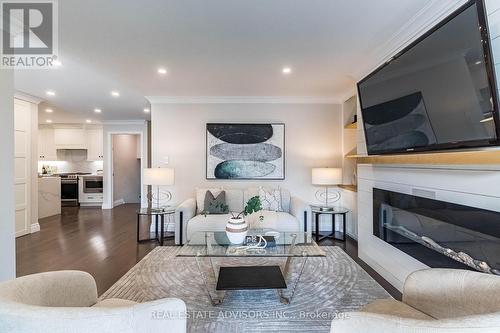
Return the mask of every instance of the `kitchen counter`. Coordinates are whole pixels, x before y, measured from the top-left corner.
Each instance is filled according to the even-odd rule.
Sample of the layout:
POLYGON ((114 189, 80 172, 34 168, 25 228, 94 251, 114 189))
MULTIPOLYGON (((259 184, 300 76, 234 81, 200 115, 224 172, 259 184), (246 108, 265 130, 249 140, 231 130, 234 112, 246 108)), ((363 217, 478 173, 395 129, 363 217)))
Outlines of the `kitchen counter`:
POLYGON ((38 211, 39 219, 55 215, 61 214, 61 178, 54 176, 45 176, 38 178, 38 211))

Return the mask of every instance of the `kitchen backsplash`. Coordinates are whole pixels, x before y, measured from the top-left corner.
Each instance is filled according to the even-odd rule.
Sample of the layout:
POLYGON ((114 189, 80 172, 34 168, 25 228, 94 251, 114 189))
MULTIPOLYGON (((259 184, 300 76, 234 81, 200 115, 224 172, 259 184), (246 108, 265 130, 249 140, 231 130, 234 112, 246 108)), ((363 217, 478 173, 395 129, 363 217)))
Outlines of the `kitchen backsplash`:
POLYGON ((49 166, 53 173, 83 172, 95 173, 99 170, 103 170, 103 161, 87 161, 87 150, 57 150, 58 161, 38 161, 38 172, 41 173, 43 166, 49 166))

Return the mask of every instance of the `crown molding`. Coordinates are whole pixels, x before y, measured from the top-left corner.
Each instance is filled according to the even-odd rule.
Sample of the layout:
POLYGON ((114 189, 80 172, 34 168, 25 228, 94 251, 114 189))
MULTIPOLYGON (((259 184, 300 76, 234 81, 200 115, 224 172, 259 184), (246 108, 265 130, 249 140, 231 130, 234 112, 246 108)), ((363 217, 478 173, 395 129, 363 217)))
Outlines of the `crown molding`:
POLYGON ((104 121, 100 123, 103 125, 145 125, 147 122, 147 120, 118 120, 114 121, 110 120, 112 121, 104 121))
POLYGON ((374 60, 359 69, 354 75, 357 82, 384 63, 390 61, 395 55, 446 17, 461 6, 467 2, 467 0, 430 0, 427 4, 410 19, 397 31, 391 37, 388 41, 382 44, 367 57, 374 60))
POLYGON ((338 98, 330 96, 319 97, 309 96, 146 96, 146 99, 152 104, 340 104, 342 101, 338 98))
POLYGON ((44 100, 40 98, 23 92, 16 90, 14 93, 14 98, 33 103, 38 105, 39 104, 44 100))

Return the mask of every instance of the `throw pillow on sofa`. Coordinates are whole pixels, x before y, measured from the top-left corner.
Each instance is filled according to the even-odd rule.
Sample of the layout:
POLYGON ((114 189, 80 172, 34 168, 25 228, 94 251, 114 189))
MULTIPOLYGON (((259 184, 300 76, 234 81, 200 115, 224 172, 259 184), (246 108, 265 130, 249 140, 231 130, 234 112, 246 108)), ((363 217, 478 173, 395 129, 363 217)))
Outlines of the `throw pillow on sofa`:
POLYGON ((205 196, 204 205, 204 209, 203 213, 208 214, 227 214, 229 211, 227 203, 226 205, 225 191, 223 191, 216 196, 215 198, 211 191, 207 191, 205 196))
POLYGON ((261 203, 262 210, 281 212, 283 211, 282 202, 281 189, 266 189, 262 187, 259 190, 259 196, 261 203))
POLYGON ((209 191, 214 195, 212 196, 216 197, 224 190, 221 188, 196 188, 196 195, 197 213, 199 213, 203 212, 205 208, 204 205, 205 198, 207 191, 209 191))

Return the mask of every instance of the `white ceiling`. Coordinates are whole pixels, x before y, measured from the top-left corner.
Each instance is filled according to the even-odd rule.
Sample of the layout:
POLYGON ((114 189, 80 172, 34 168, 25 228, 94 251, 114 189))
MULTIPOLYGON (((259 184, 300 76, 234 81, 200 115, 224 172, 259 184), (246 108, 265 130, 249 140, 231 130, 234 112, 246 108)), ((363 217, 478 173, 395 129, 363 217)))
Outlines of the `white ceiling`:
POLYGON ((345 99, 352 91, 361 71, 372 68, 385 45, 424 10, 445 0, 266 0, 239 1, 229 0, 183 0, 169 1, 147 0, 59 0, 59 41, 61 68, 46 70, 20 70, 16 72, 16 89, 47 100, 48 104, 59 110, 81 114, 82 118, 101 120, 147 119, 149 116, 142 111, 149 104, 144 96, 303 96, 345 99), (286 77, 281 72, 282 66, 290 66, 294 72, 286 77), (159 66, 167 67, 169 73, 162 77, 156 73, 159 66), (110 90, 119 90, 121 95, 118 99, 110 96, 110 90), (56 90, 56 97, 47 98, 45 90, 56 90), (97 116, 92 110, 97 107, 104 111, 97 116))

